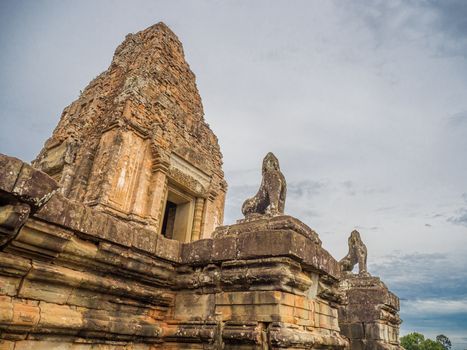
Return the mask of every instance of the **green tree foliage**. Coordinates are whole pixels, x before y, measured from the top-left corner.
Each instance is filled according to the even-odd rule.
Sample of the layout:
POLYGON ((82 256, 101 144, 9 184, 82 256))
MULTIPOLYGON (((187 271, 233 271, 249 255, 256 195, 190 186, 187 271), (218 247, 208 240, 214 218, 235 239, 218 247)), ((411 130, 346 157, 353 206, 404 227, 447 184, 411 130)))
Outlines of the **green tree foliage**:
POLYGON ((436 336, 436 341, 429 339, 425 339, 424 335, 415 332, 407 335, 403 337, 401 337, 400 342, 403 347, 407 350, 451 350, 451 344, 450 339, 443 335, 436 336))
POLYGON ((446 350, 450 350, 452 346, 450 339, 446 336, 442 334, 436 337, 436 341, 441 344, 444 348, 446 350))
POLYGON ((406 336, 401 337, 400 342, 403 347, 407 350, 422 350, 421 346, 422 344, 425 340, 425 338, 422 334, 414 332, 414 333, 407 334, 406 336))
POLYGON ((423 342, 421 350, 445 350, 445 348, 439 343, 430 339, 426 339, 424 343, 423 342))

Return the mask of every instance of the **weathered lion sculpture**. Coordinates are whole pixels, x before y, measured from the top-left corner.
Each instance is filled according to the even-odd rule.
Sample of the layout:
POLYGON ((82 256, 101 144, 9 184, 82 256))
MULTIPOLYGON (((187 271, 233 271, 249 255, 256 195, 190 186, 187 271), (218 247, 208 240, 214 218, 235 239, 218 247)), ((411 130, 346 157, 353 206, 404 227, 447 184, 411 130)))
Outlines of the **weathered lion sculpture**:
POLYGON ((349 252, 339 263, 341 269, 344 273, 351 274, 354 267, 358 262, 359 268, 359 275, 364 276, 369 276, 369 273, 367 271, 367 249, 365 245, 361 239, 359 231, 353 230, 348 240, 349 252))
POLYGON ((274 155, 274 154, 270 152, 264 157, 262 168, 262 181, 259 190, 255 196, 246 200, 242 206, 242 212, 246 218, 254 216, 267 214, 272 215, 278 215, 284 213, 286 193, 286 182, 284 177, 280 170, 278 159, 274 155))

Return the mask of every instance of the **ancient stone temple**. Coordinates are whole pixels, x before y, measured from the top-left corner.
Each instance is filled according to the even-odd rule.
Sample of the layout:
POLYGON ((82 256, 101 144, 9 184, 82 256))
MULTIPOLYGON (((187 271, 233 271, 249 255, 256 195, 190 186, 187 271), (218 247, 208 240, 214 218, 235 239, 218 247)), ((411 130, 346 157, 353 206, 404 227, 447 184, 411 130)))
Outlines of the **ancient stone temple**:
POLYGON ((88 85, 77 100, 65 109, 57 127, 32 165, 5 155, 0 155, 0 350, 220 349, 398 349, 399 309, 398 298, 376 277, 371 277, 366 268, 366 248, 357 232, 349 237, 349 254, 339 262, 324 249, 318 234, 298 219, 285 214, 287 184, 276 157, 270 152, 263 161, 262 180, 257 194, 246 200, 242 208, 245 217, 233 225, 223 226, 224 197, 227 189, 222 170, 222 157, 216 137, 204 120, 203 111, 194 76, 185 60, 181 43, 166 25, 160 23, 127 38, 117 49, 110 67, 88 85), (359 264, 359 274, 351 273, 355 264, 359 264))
POLYGON ((128 222, 138 223, 167 237, 187 242, 208 236, 222 220, 226 187, 222 170, 222 157, 216 137, 204 121, 201 100, 196 87, 194 75, 185 61, 182 47, 176 36, 162 23, 134 35, 128 35, 123 43, 118 47, 109 69, 97 77, 84 89, 79 98, 64 110, 58 125, 33 164, 37 168, 54 178, 60 186, 59 192, 65 197, 74 200, 128 222))

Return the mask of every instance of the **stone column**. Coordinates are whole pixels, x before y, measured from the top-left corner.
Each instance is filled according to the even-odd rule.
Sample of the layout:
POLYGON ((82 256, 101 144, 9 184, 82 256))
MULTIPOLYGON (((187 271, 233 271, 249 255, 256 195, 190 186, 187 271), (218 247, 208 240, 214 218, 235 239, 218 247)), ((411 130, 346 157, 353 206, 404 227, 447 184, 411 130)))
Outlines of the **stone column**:
POLYGON ((201 231, 202 217, 204 206, 204 202, 205 202, 204 198, 198 197, 195 202, 194 215, 193 226, 192 230, 191 241, 194 241, 200 239, 201 231))

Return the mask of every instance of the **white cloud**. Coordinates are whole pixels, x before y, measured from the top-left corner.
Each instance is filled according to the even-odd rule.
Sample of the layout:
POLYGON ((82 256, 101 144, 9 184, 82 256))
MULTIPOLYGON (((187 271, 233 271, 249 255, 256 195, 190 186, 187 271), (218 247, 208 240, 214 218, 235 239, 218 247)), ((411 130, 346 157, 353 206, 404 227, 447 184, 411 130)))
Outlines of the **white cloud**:
POLYGON ((405 313, 418 314, 422 314, 425 318, 429 315, 433 315, 437 316, 441 315, 460 314, 466 314, 467 318, 467 298, 463 299, 455 300, 437 298, 435 299, 422 299, 410 300, 409 302, 403 303, 404 311, 405 313))

